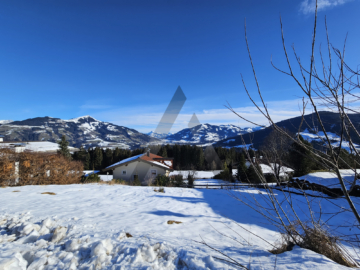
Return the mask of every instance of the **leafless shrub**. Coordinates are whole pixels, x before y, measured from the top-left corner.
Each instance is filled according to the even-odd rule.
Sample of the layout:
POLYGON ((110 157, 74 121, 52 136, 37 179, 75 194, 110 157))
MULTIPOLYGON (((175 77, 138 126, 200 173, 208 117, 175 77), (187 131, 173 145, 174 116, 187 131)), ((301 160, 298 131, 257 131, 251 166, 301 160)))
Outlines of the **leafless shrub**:
MULTIPOLYGON (((357 170, 360 153, 353 142, 352 135, 360 140, 360 134, 355 125, 350 119, 348 113, 357 112, 345 103, 346 97, 350 97, 355 101, 360 99, 357 91, 360 89, 359 78, 360 74, 359 70, 353 70, 347 66, 344 59, 345 51, 345 44, 342 51, 332 47, 327 34, 328 58, 325 62, 320 50, 321 69, 317 69, 315 62, 315 43, 317 27, 317 0, 316 7, 309 69, 304 67, 293 45, 293 51, 300 74, 299 79, 295 74, 286 48, 281 17, 280 19, 283 48, 287 64, 287 70, 282 70, 274 66, 277 70, 293 79, 304 94, 303 102, 300 112, 302 120, 298 128, 298 135, 303 125, 313 128, 315 124, 305 122, 305 112, 308 106, 313 111, 320 131, 324 134, 325 139, 319 136, 319 140, 323 142, 326 148, 326 152, 315 149, 304 143, 298 137, 288 133, 275 123, 263 98, 260 86, 252 59, 245 26, 245 38, 249 57, 256 85, 256 92, 260 102, 256 102, 247 87, 244 78, 242 78, 245 90, 253 104, 268 122, 271 128, 287 140, 300 146, 309 151, 316 162, 336 175, 348 205, 346 209, 335 203, 331 215, 335 216, 344 211, 351 212, 357 221, 352 227, 359 229, 360 225, 360 216, 349 194, 354 187, 357 180, 357 170), (341 120, 340 147, 334 147, 319 112, 319 104, 337 112, 341 120), (347 188, 340 171, 340 163, 346 163, 341 156, 341 147, 345 139, 356 158, 353 164, 347 164, 347 167, 353 170, 355 176, 350 189, 347 188), (333 64, 333 53, 337 59, 337 63, 333 64)), ((359 266, 346 249, 341 243, 345 242, 359 246, 357 234, 353 232, 353 237, 334 232, 336 236, 331 235, 326 221, 321 221, 321 201, 319 202, 320 208, 320 213, 315 213, 312 201, 302 189, 307 206, 298 207, 297 203, 291 195, 291 191, 284 189, 280 184, 276 191, 267 182, 250 157, 249 152, 245 151, 260 180, 262 189, 258 189, 258 195, 251 194, 247 197, 236 194, 231 195, 262 215, 268 222, 277 227, 283 236, 277 247, 272 250, 274 254, 288 249, 295 244, 327 256, 340 264, 352 267, 359 266)), ((256 126, 262 126, 238 114, 229 104, 228 108, 242 119, 256 126)), ((275 152, 270 149, 267 154, 270 158, 279 156, 279 152, 275 152)), ((326 196, 320 196, 322 200, 328 200, 326 196)), ((280 183, 279 175, 275 175, 280 183)), ((278 157, 280 163, 282 158, 278 157)))
MULTIPOLYGON (((296 245, 313 251, 317 253, 321 254, 342 265, 349 267, 357 267, 358 265, 356 261, 351 257, 347 251, 341 244, 338 238, 331 236, 329 232, 323 228, 325 226, 305 226, 305 230, 301 234, 296 236, 296 244, 293 240, 293 237, 290 237, 288 233, 283 233, 280 241, 276 244, 275 248, 269 251, 274 254, 279 254, 284 252, 289 251, 296 245)), ((295 224, 288 225, 287 232, 291 232, 295 233, 302 230, 299 223, 293 223, 295 224)))
MULTIPOLYGON (((344 195, 348 203, 349 207, 357 221, 359 227, 360 225, 360 215, 355 206, 349 194, 354 187, 357 180, 355 176, 351 187, 348 191, 340 172, 340 163, 346 163, 341 156, 341 150, 344 140, 346 140, 352 153, 357 157, 354 161, 355 164, 347 164, 347 167, 353 170, 354 174, 357 175, 357 168, 360 164, 356 160, 359 160, 360 154, 353 141, 352 137, 360 138, 360 134, 355 125, 350 118, 348 113, 357 112, 344 101, 349 97, 354 101, 360 100, 358 92, 360 88, 360 71, 351 69, 345 62, 345 44, 342 51, 332 46, 329 40, 328 33, 326 29, 327 39, 328 59, 325 61, 320 49, 320 58, 321 70, 317 69, 315 61, 315 45, 317 26, 317 3, 316 6, 312 42, 311 47, 310 67, 306 68, 297 54, 294 46, 292 47, 297 66, 300 70, 300 76, 297 76, 294 72, 286 47, 281 18, 280 19, 283 48, 287 64, 287 70, 283 70, 278 68, 272 63, 275 69, 292 78, 304 94, 303 102, 300 112, 302 120, 298 128, 298 134, 303 125, 314 129, 314 123, 307 123, 304 118, 306 109, 309 107, 314 111, 317 124, 320 130, 324 135, 325 139, 319 136, 319 140, 323 142, 326 148, 326 153, 316 149, 310 148, 299 139, 288 134, 274 122, 262 94, 253 63, 246 32, 246 22, 245 25, 245 38, 253 74, 256 84, 256 91, 261 102, 256 102, 247 87, 244 78, 242 78, 245 90, 253 104, 266 120, 273 129, 285 136, 293 142, 310 151, 314 160, 325 168, 333 171, 336 175, 344 195), (328 132, 325 128, 319 109, 320 106, 337 112, 341 121, 340 146, 334 146, 328 132), (337 59, 337 64, 333 65, 333 53, 337 59), (329 65, 324 64, 327 61, 329 65)), ((242 119, 257 126, 262 126, 238 114, 229 104, 228 108, 234 113, 242 119)))
POLYGON ((7 148, 0 148, 0 186, 8 186, 12 184, 17 178, 18 177, 16 174, 15 167, 15 163, 17 159, 17 154, 14 150, 7 148))
POLYGON ((165 193, 165 189, 162 187, 158 188, 160 189, 154 189, 154 192, 165 193))
POLYGON ((68 184, 79 183, 83 172, 83 166, 81 162, 77 161, 71 161, 60 155, 48 154, 44 153, 28 152, 16 153, 10 149, 0 149, 0 166, 3 168, 0 171, 0 185, 37 185, 60 184, 68 184))

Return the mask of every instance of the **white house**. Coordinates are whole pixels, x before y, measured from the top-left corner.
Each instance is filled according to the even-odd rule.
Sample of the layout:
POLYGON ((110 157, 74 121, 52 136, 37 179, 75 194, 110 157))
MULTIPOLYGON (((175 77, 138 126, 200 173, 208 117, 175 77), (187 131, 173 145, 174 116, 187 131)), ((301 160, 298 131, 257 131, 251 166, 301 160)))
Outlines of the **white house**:
MULTIPOLYGON (((265 164, 262 159, 262 156, 261 158, 256 160, 254 156, 252 163, 248 160, 247 160, 245 164, 247 168, 252 164, 253 163, 257 163, 260 167, 264 176, 269 175, 275 175, 275 169, 277 169, 279 165, 274 163, 265 164)), ((281 180, 288 180, 290 174, 294 173, 294 170, 290 168, 285 166, 281 166, 280 169, 279 176, 281 180)))
POLYGON ((103 171, 108 171, 113 170, 113 179, 120 179, 128 181, 132 181, 137 178, 141 181, 142 184, 146 184, 150 181, 154 179, 158 175, 164 175, 169 176, 170 172, 173 171, 173 158, 165 158, 148 152, 143 154, 142 154, 125 159, 110 166, 104 169, 103 171))

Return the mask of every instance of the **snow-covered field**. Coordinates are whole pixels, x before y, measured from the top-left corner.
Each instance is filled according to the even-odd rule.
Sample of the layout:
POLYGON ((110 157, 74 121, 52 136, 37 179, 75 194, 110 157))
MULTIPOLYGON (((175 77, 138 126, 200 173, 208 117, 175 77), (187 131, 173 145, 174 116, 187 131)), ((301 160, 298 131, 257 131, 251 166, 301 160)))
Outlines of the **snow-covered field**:
MULTIPOLYGON (((25 147, 25 150, 33 151, 38 152, 55 152, 60 149, 58 143, 48 142, 49 141, 44 141, 42 142, 18 142, 19 144, 23 143, 25 147)), ((0 146, 1 147, 8 148, 15 143, 11 142, 13 143, 2 143, 0 146)), ((77 149, 73 147, 69 147, 69 151, 73 151, 77 149)))
MULTIPOLYGON (((311 183, 313 183, 329 187, 330 188, 341 188, 339 181, 335 173, 333 172, 314 172, 316 173, 311 173, 307 175, 299 177, 298 178, 302 180, 306 180, 310 182, 311 183)), ((353 171, 349 169, 344 169, 340 170, 342 176, 347 187, 348 188, 350 187, 354 180, 355 175, 353 171)), ((356 179, 356 184, 360 186, 360 181, 356 179)))
MULTIPOLYGON (((263 217, 230 196, 227 190, 218 190, 174 188, 165 188, 165 193, 154 192, 154 187, 136 187, 117 185, 85 184, 87 185, 41 186, 29 186, 0 188, 0 270, 27 269, 186 269, 236 269, 235 267, 218 260, 219 254, 196 241, 201 241, 201 237, 209 244, 227 254, 252 269, 274 269, 276 260, 276 269, 346 269, 323 256, 308 250, 296 247, 291 251, 276 256, 268 252, 270 246, 260 239, 240 228, 237 224, 271 242, 277 241, 279 235, 275 228, 268 224, 263 217), (218 234, 217 229, 225 234, 236 238, 240 243, 218 234), (179 224, 167 224, 171 220, 183 222, 179 224), (57 195, 41 194, 44 192, 53 192, 57 195)), ((252 189, 245 189, 231 193, 237 196, 256 196, 260 202, 263 195, 252 189)), ((352 222, 352 215, 346 211, 340 217, 332 219, 333 225, 343 225, 347 222, 352 222)), ((321 207, 324 213, 329 212, 334 205, 324 200, 321 207)), ((305 203, 302 196, 293 195, 298 204, 305 203)), ((345 203, 342 199, 337 199, 337 204, 341 205, 345 203)), ((279 192, 279 198, 283 195, 279 192)))

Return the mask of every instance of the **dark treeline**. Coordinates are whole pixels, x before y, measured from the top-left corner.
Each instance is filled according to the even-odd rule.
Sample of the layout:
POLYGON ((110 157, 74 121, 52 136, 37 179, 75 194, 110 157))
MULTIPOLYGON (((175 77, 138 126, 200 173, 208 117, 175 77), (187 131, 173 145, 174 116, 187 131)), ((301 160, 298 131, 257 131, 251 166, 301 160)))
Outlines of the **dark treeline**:
MULTIPOLYGON (((206 162, 210 159, 205 158, 207 153, 200 147, 192 145, 159 145, 155 146, 149 146, 150 152, 165 157, 174 158, 174 169, 179 170, 218 170, 223 169, 225 162, 230 168, 241 160, 242 152, 235 149, 228 149, 219 147, 214 149, 222 162, 219 165, 214 162, 206 162)), ((121 149, 117 148, 113 150, 111 149, 104 149, 97 147, 86 149, 82 148, 73 154, 73 159, 78 160, 83 162, 85 170, 101 170, 113 164, 122 160, 145 152, 145 148, 141 148, 133 150, 121 149)))
POLYGON ((78 160, 83 162, 85 170, 101 170, 115 163, 127 158, 144 153, 144 149, 129 150, 125 149, 121 149, 117 148, 113 150, 111 149, 103 149, 98 147, 94 148, 85 149, 81 147, 79 152, 75 152, 72 156, 74 160, 78 160))
MULTIPOLYGON (((220 160, 217 164, 213 159, 206 156, 210 154, 201 147, 193 145, 157 145, 149 147, 151 153, 166 157, 173 158, 174 170, 228 170, 230 173, 232 169, 238 169, 239 172, 246 171, 245 162, 248 156, 242 149, 236 148, 229 149, 220 147, 214 148, 216 153, 220 160)), ((306 150, 298 145, 294 143, 287 146, 286 149, 276 149, 276 155, 271 155, 274 153, 274 149, 269 152, 265 146, 258 151, 249 149, 248 153, 251 158, 256 157, 256 160, 262 163, 279 163, 279 152, 281 152, 281 166, 286 166, 295 170, 294 176, 299 176, 307 174, 314 170, 322 170, 327 168, 326 164, 316 161, 311 151, 306 150)), ((80 151, 73 154, 73 159, 83 162, 85 170, 101 170, 115 163, 127 158, 144 153, 146 149, 142 148, 131 150, 117 148, 113 150, 96 147, 87 149, 80 148, 80 151)), ((340 157, 339 164, 341 169, 345 169, 354 164, 357 158, 343 149, 340 152, 340 157)), ((311 144, 304 141, 311 149, 311 144)))
POLYGON ((193 145, 163 145, 151 146, 149 147, 151 152, 164 157, 174 158, 174 169, 179 170, 218 170, 223 169, 225 162, 228 166, 232 166, 236 164, 241 160, 242 152, 234 148, 230 149, 219 147, 215 148, 215 152, 216 152, 221 162, 217 165, 212 158, 207 158, 207 155, 212 155, 201 147, 193 145))

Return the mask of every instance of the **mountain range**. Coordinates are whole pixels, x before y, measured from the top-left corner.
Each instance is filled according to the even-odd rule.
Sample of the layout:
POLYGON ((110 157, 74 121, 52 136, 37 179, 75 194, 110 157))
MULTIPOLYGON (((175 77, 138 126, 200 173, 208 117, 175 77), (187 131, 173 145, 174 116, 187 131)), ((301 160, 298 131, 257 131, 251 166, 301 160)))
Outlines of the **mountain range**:
MULTIPOLYGON (((290 133, 296 135, 300 130, 300 134, 307 140, 313 143, 314 146, 321 147, 323 143, 319 137, 324 137, 318 120, 315 113, 305 115, 303 121, 301 116, 281 121, 275 124, 280 127, 285 129, 290 133)), ((270 126, 250 133, 242 135, 236 136, 230 139, 224 139, 214 143, 214 147, 225 147, 229 148, 234 147, 244 147, 244 145, 251 146, 257 150, 264 143, 265 139, 273 130, 270 126)), ((341 120, 338 113, 336 113, 325 111, 319 112, 319 113, 325 129, 328 134, 331 138, 333 145, 338 144, 340 140, 339 134, 341 133, 341 120)), ((360 131, 360 114, 355 113, 353 114, 347 114, 357 130, 360 131)), ((360 140, 353 132, 350 134, 354 143, 360 145, 360 140)))
POLYGON ((159 134, 151 132, 147 134, 156 138, 161 139, 165 143, 190 144, 203 145, 207 145, 215 143, 224 139, 252 132, 260 128, 241 128, 232 124, 224 125, 201 124, 194 127, 181 130, 179 132, 172 134, 159 134))
MULTIPOLYGON (((192 144, 204 146, 212 144, 218 146, 230 148, 235 147, 243 147, 243 143, 257 149, 263 144, 265 139, 272 131, 272 127, 260 128, 243 128, 233 125, 220 125, 202 124, 191 128, 187 128, 173 134, 160 134, 153 132, 145 134, 138 132, 137 130, 97 120, 90 116, 85 116, 67 120, 63 120, 59 118, 45 117, 38 117, 20 121, 0 120, 0 134, 5 136, 4 141, 48 141, 57 142, 65 134, 71 146, 78 147, 82 146, 86 148, 91 147, 118 148, 132 149, 143 147, 150 144, 192 144)), ((305 115, 302 126, 298 129, 301 122, 301 117, 296 117, 278 122, 277 125, 288 130, 291 133, 296 134, 299 130, 304 138, 316 144, 322 144, 316 133, 321 134, 319 124, 314 114, 305 115)), ((341 132, 340 119, 338 113, 326 112, 319 112, 326 130, 331 136, 334 145, 340 142, 340 138, 336 135, 341 132)), ((348 114, 357 129, 360 130, 360 114, 348 114)), ((360 144, 360 139, 355 136, 352 136, 354 143, 360 144)))
POLYGON ((56 142, 60 139, 62 135, 65 135, 71 146, 77 147, 84 146, 85 148, 98 146, 102 147, 117 148, 134 149, 151 142, 155 143, 159 140, 129 128, 97 120, 90 116, 84 116, 68 120, 63 120, 58 118, 46 117, 41 117, 33 118, 21 121, 13 121, 7 122, 3 120, 0 123, 0 134, 5 136, 4 141, 49 141, 56 142))

